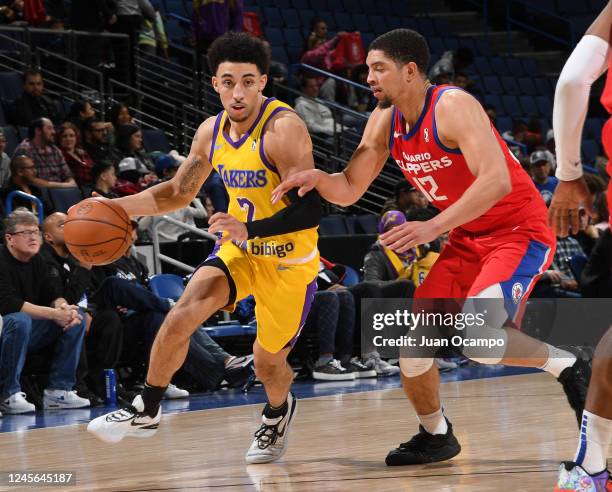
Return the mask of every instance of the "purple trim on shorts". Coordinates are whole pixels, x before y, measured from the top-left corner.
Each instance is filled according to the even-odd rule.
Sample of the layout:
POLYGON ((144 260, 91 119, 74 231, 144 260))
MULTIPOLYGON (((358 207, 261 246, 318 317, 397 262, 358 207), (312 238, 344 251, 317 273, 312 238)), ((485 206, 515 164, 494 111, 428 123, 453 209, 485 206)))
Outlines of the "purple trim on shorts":
POLYGON ((209 161, 212 165, 212 161, 215 148, 215 144, 219 130, 220 123, 224 112, 223 111, 218 114, 218 115, 215 121, 212 139, 210 152, 209 155, 209 161))
POLYGON ((252 125, 249 129, 238 141, 234 142, 228 134, 223 130, 223 134, 227 142, 231 144, 237 150, 247 139, 258 124, 266 108, 276 98, 267 98, 263 103, 261 107, 258 115, 256 119, 252 125))
MULTIPOLYGON (((219 240, 215 243, 215 245, 213 249, 206 259, 205 259, 203 263, 207 261, 217 257, 217 254, 221 246, 221 244, 219 240)), ((219 238, 217 239, 221 239, 221 233, 216 233, 218 234, 214 234, 219 238)))
POLYGON ((301 332, 312 305, 317 289, 317 277, 307 286, 305 297, 303 309, 301 318, 299 326, 296 335, 289 341, 287 345, 293 347, 297 340, 301 332))
POLYGON ((264 148, 264 143, 265 129, 270 120, 278 113, 284 110, 294 112, 290 108, 284 107, 278 107, 272 111, 264 123, 262 128, 259 147, 259 151, 260 157, 264 165, 271 171, 279 175, 277 168, 271 163, 269 161, 265 155, 264 148))

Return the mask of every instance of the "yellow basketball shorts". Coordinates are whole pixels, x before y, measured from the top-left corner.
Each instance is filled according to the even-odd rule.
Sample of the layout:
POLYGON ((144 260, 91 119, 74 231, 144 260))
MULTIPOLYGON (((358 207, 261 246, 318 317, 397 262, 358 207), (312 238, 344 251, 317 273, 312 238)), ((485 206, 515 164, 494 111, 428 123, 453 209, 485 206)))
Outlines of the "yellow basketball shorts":
POLYGON ((230 298, 225 310, 233 311, 236 302, 250 295, 254 296, 256 302, 255 313, 257 324, 257 341, 269 353, 277 353, 285 347, 294 345, 305 322, 317 289, 317 278, 319 267, 319 253, 305 264, 293 265, 255 258, 247 252, 231 242, 227 242, 209 256, 201 266, 215 266, 223 269, 227 276, 230 286, 230 298), (220 260, 223 265, 218 265, 220 260))

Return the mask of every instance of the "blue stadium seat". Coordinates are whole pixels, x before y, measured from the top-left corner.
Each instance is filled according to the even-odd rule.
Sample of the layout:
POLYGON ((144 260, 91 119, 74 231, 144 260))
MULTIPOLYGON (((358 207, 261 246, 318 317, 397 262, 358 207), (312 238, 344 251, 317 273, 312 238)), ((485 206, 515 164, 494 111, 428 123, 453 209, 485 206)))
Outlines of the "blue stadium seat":
POLYGON ((0 104, 0 126, 4 126, 8 124, 7 123, 3 106, 4 105, 0 104))
MULTIPOLYGON (((457 38, 453 37, 443 37, 443 39, 444 45, 446 50, 450 50, 454 51, 458 49, 460 45, 460 44, 457 38)), ((440 30, 437 31, 444 34, 444 31, 440 30)))
POLYGON ((525 75, 524 68, 522 64, 520 59, 511 57, 507 57, 506 59, 506 63, 509 72, 511 76, 517 77, 521 77, 525 75))
POLYGON ((494 57, 490 58, 489 62, 494 74, 501 76, 506 75, 510 75, 510 73, 504 59, 500 57, 494 57))
POLYGON ((28 138, 28 134, 29 132, 28 127, 18 127, 17 130, 18 133, 17 134, 20 140, 21 141, 27 138, 28 138))
POLYGON ((547 80, 543 77, 536 77, 538 78, 534 78, 534 80, 538 95, 544 96, 550 94, 550 88, 547 80))
POLYGON ((438 35, 433 20, 430 18, 418 18, 417 21, 419 27, 418 32, 427 38, 431 36, 435 36, 438 35))
POLYGON ((231 324, 220 325, 214 326, 204 326, 203 328, 210 337, 214 338, 226 337, 235 336, 256 336, 256 326, 246 325, 241 325, 237 323, 231 324))
POLYGON ((70 207, 82 200, 83 197, 81 191, 78 187, 73 187, 71 188, 49 188, 48 190, 50 198, 56 211, 66 213, 70 207))
POLYGON ((430 52, 439 55, 441 55, 446 49, 442 40, 442 38, 438 37, 430 37, 429 39, 428 37, 428 42, 430 50, 430 52))
POLYGON ((540 113, 537 106, 536 102, 533 96, 524 95, 519 97, 520 103, 523 110, 523 114, 529 116, 538 116, 540 113))
POLYGON ((316 17, 314 10, 308 9, 298 10, 298 14, 300 17, 302 25, 302 28, 306 30, 309 35, 310 31, 311 25, 312 20, 316 17))
POLYGON ((305 9, 309 9, 310 8, 308 0, 291 0, 292 7, 298 11, 298 12, 305 9))
POLYGON ((385 21, 388 28, 390 30, 406 27, 408 26, 406 26, 401 18, 395 16, 385 15, 385 21))
MULTIPOLYGON (((333 12, 327 11, 319 11, 315 10, 316 13, 317 11, 317 16, 324 20, 327 24, 328 26, 328 30, 330 31, 343 30, 341 29, 337 29, 335 18, 332 13, 333 12)), ((330 36, 331 38, 331 33, 330 36)))
POLYGON ((475 54, 488 57, 491 56, 491 50, 490 45, 486 40, 482 39, 477 39, 474 41, 475 51, 474 49, 475 54))
POLYGON ((387 32, 388 28, 386 24, 385 19, 382 15, 372 15, 369 19, 373 30, 375 34, 379 35, 387 32))
POLYGON ((537 62, 532 59, 526 58, 522 60, 522 62, 525 74, 528 76, 534 77, 538 75, 539 70, 538 69, 537 62))
POLYGON ((319 231, 321 235, 341 235, 348 234, 348 228, 346 224, 343 216, 337 215, 329 215, 322 218, 319 227, 319 231))
POLYGON ((591 0, 589 1, 590 7, 592 12, 599 12, 608 4, 608 0, 591 0))
POLYGON ((587 140, 583 140, 582 147, 582 154, 585 162, 590 163, 594 163, 597 156, 599 152, 599 146, 595 140, 585 139, 587 140))
POLYGON ((21 74, 14 72, 0 72, 0 98, 3 100, 10 101, 19 97, 23 91, 23 82, 21 74))
POLYGON ((168 153, 171 149, 165 133, 163 130, 155 129, 145 129, 142 131, 143 137, 143 143, 144 147, 148 152, 157 151, 168 153))
POLYGON ((602 139, 601 138, 601 134, 602 126, 600 118, 587 118, 585 122, 583 133, 583 138, 598 140, 602 139))
POLYGON ((182 277, 174 274, 156 274, 149 279, 149 286, 150 290, 159 297, 172 299, 177 302, 184 290, 184 281, 182 277))
POLYGON ((490 64, 488 59, 484 57, 477 56, 475 59, 474 63, 478 72, 482 75, 492 75, 493 71, 490 64))
POLYGON ((345 268, 345 275, 341 283, 343 286, 348 287, 355 285, 360 282, 359 274, 356 270, 351 267, 347 265, 343 265, 345 268))
POLYGON ((496 127, 497 129, 500 134, 512 130, 512 119, 509 117, 503 116, 499 116, 496 120, 496 127))
POLYGON ((499 95, 504 94, 504 90, 501 85, 497 76, 493 75, 488 75, 483 77, 483 81, 485 92, 493 94, 497 94, 499 95))
MULTIPOLYGON (((327 0, 328 10, 329 8, 330 12, 335 13, 344 12, 344 6, 342 0, 327 0)), ((339 26, 342 24, 338 24, 339 26)))
POLYGON ((298 47, 296 46, 288 46, 286 50, 289 62, 291 64, 300 62, 302 54, 303 54, 303 46, 298 47))
POLYGON ((183 38, 185 38, 187 34, 186 30, 183 25, 179 20, 172 18, 165 20, 165 28, 167 36, 169 40, 178 44, 182 44, 183 38))
POLYGON ((301 33, 299 29, 293 28, 284 28, 283 33, 287 46, 291 46, 296 47, 303 48, 304 44, 304 40, 301 33))
POLYGON ((284 27, 284 21, 279 9, 275 7, 263 7, 263 13, 266 25, 266 26, 271 27, 284 27))
POLYGON ((372 0, 361 0, 361 8, 366 14, 371 15, 375 15, 380 13, 380 8, 377 4, 377 2, 372 2, 372 0))
POLYGON ((344 0, 342 1, 343 5, 343 10, 349 13, 354 14, 358 14, 363 13, 363 9, 361 4, 359 1, 353 0, 344 0))
POLYGON ((532 79, 528 77, 521 77, 518 81, 519 86, 520 90, 523 95, 536 96, 538 93, 537 89, 532 79))
POLYGON ((285 49, 285 47, 281 46, 272 46, 271 49, 272 60, 285 64, 289 64, 289 58, 285 49))
POLYGON ((370 32, 372 28, 371 27, 367 15, 359 13, 355 13, 353 16, 353 22, 356 30, 360 31, 362 35, 366 32, 370 32))
POLYGON ((367 52, 367 50, 372 41, 376 38, 375 34, 371 32, 362 32, 361 34, 363 45, 367 52))
POLYGON ((271 47, 278 46, 282 46, 286 43, 282 32, 280 28, 266 27, 264 30, 265 37, 270 43, 271 47))
POLYGON ((561 13, 566 14, 574 15, 575 14, 585 14, 589 13, 590 5, 586 2, 577 2, 574 0, 557 0, 557 8, 561 13))
POLYGON ((378 217, 373 214, 365 214, 363 215, 358 215, 357 219, 362 229, 365 234, 377 234, 378 230, 378 217))
POLYGON ((351 32, 355 30, 355 27, 352 16, 348 13, 335 11, 333 14, 335 18, 338 29, 344 31, 351 32))
POLYGON ((301 28, 301 21, 299 16, 297 10, 293 9, 286 9, 281 11, 282 16, 284 21, 284 25, 288 28, 301 28))
POLYGON ((11 157, 15 149, 19 144, 20 140, 13 126, 4 126, 3 130, 7 143, 5 152, 11 157))
POLYGON ((552 113, 552 104, 550 98, 546 96, 536 96, 536 103, 538 110, 542 116, 550 116, 552 113))
POLYGON ((518 117, 522 115, 522 111, 516 96, 509 95, 505 95, 501 97, 503 105, 505 109, 505 113, 513 117, 518 117))
POLYGON ((506 115, 507 113, 501 99, 498 95, 490 94, 486 94, 483 99, 485 104, 491 105, 495 108, 498 115, 506 115))
POLYGON ((327 0, 310 0, 310 8, 318 12, 325 11, 329 10, 327 0))
POLYGON ((500 79, 505 92, 511 95, 520 95, 521 91, 514 76, 504 76, 500 79))
POLYGON ((272 5, 280 9, 281 11, 285 9, 289 9, 293 7, 292 6, 291 0, 272 0, 272 5))

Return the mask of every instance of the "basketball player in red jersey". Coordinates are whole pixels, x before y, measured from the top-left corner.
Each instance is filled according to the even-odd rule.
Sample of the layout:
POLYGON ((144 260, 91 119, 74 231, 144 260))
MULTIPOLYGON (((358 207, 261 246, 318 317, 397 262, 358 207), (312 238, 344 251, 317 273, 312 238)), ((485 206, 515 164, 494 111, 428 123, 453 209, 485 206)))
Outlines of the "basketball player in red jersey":
MULTIPOLYGON (((559 236, 566 236, 570 231, 577 232, 579 228, 579 215, 581 205, 590 214, 592 210, 590 195, 583 177, 580 158, 581 134, 588 108, 589 94, 592 83, 608 70, 606 85, 600 101, 612 115, 612 72, 609 68, 610 60, 610 35, 612 27, 612 4, 608 3, 576 47, 562 70, 556 89, 553 115, 557 160, 557 175, 559 183, 549 209, 549 222, 559 236)), ((578 447, 573 461, 561 464, 555 492, 612 492, 612 479, 606 465, 612 439, 612 328, 610 328, 597 346, 593 360, 592 375, 582 420, 578 447)), ((612 117, 603 128, 602 143, 608 156, 612 156, 612 117)), ((608 187, 608 204, 612 203, 612 189, 608 187)), ((612 176, 612 161, 609 161, 607 170, 612 176)))
MULTIPOLYGON (((461 89, 449 86, 434 86, 427 80, 426 71, 429 61, 429 49, 423 37, 413 30, 397 29, 380 36, 370 45, 367 61, 369 67, 368 82, 380 104, 370 116, 360 144, 343 172, 329 175, 319 170, 298 173, 279 185, 272 195, 276 201, 289 189, 297 187, 299 196, 314 188, 328 201, 345 206, 355 203, 382 169, 390 153, 409 181, 422 192, 442 212, 428 222, 408 222, 381 236, 383 244, 399 253, 431 241, 449 230, 449 242, 414 297, 423 298, 471 298, 471 305, 481 298, 496 299, 504 317, 479 329, 502 334, 513 353, 529 354, 528 359, 506 358, 503 350, 484 359, 465 349, 464 354, 480 362, 542 368, 560 380, 577 416, 582 412, 590 370, 588 364, 571 354, 531 338, 517 330, 501 328, 508 319, 517 319, 536 279, 551 264, 556 239, 547 225, 546 207, 530 178, 507 148, 477 100, 461 89)), ((439 395, 439 374, 431 358, 400 358, 400 364, 404 391, 416 410, 421 426, 418 434, 389 453, 386 459, 387 465, 406 465, 442 461, 457 455, 461 449, 442 410, 439 395)))

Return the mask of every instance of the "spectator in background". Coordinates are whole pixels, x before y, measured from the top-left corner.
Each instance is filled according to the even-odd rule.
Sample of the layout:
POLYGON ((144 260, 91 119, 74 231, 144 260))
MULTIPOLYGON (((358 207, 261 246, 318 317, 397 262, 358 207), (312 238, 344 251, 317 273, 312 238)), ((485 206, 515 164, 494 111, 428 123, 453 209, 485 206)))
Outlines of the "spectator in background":
POLYGON ((454 85, 463 89, 472 94, 476 94, 480 92, 479 91, 474 82, 465 72, 456 72, 453 82, 454 85))
POLYGON ((4 5, 0 6, 0 23, 5 24, 12 25, 25 24, 24 13, 24 0, 10 0, 4 5))
POLYGON ((473 53, 469 48, 461 47, 456 50, 451 50, 444 52, 442 56, 432 67, 429 72, 429 80, 436 81, 442 75, 447 76, 449 81, 454 80, 457 73, 462 72, 473 63, 474 59, 473 53))
POLYGON ((429 203, 426 197, 409 182, 406 179, 398 181, 395 185, 394 196, 389 198, 385 203, 381 212, 382 215, 391 210, 399 210, 405 214, 410 210, 414 208, 428 208, 429 203))
POLYGON ((108 141, 108 133, 107 124, 95 118, 90 118, 83 123, 83 148, 92 159, 94 163, 108 161, 114 164, 118 164, 121 159, 121 153, 112 145, 108 141))
MULTIPOLYGON (((206 219, 208 215, 199 198, 194 198, 190 206, 165 214, 181 222, 194 227, 196 226, 194 219, 206 219)), ((156 166, 156 172, 161 182, 171 180, 178 170, 180 163, 170 155, 163 154, 157 159, 156 166)), ((161 242, 172 242, 177 241, 179 237, 187 231, 185 229, 166 221, 160 221, 157 226, 157 234, 161 242)), ((152 224, 154 217, 148 216, 142 218, 139 223, 139 230, 148 230, 150 237, 153 235, 152 224)))
POLYGON ((333 137, 336 132, 342 132, 342 125, 336 124, 331 110, 326 106, 314 100, 319 96, 319 84, 317 78, 312 76, 305 76, 302 81, 301 89, 305 96, 296 97, 294 108, 306 124, 310 133, 325 137, 333 137))
MULTIPOLYGON (((43 206, 43 212, 45 215, 51 213, 54 207, 42 194, 41 190, 34 184, 36 177, 36 167, 31 158, 25 155, 14 157, 11 161, 11 177, 7 185, 2 191, 2 202, 4 202, 9 194, 13 191, 21 191, 39 199, 43 206)), ((32 201, 18 197, 14 197, 12 201, 14 210, 22 206, 35 214, 39 214, 38 205, 32 201)))
POLYGON ((582 296, 589 298, 600 298, 604 297, 608 298, 612 297, 612 235, 609 228, 601 233, 596 243, 582 272, 580 282, 582 296))
POLYGON ((205 56, 209 47, 216 38, 229 31, 239 32, 243 32, 243 0, 193 0, 192 32, 196 45, 196 50, 201 56, 205 56))
POLYGON ((150 171, 154 172, 155 166, 151 158, 147 155, 143 146, 143 137, 141 129, 137 126, 133 124, 125 124, 119 126, 115 132, 115 144, 122 156, 122 158, 131 157, 138 161, 150 171))
MULTIPOLYGON (((89 399, 92 404, 101 403, 105 393, 104 369, 115 368, 121 354, 123 329, 119 315, 114 309, 98 309, 88 306, 85 314, 86 332, 77 381, 77 395, 89 399)), ((64 224, 67 217, 64 213, 57 212, 50 215, 44 220, 42 229, 44 242, 41 251, 49 272, 49 281, 54 283, 53 288, 60 292, 69 305, 75 305, 82 302, 87 303, 88 288, 91 284, 92 266, 88 264, 83 264, 71 257, 64 241, 64 224)))
MULTIPOLYGON (((311 32, 306 41, 305 49, 301 59, 302 63, 308 64, 324 70, 330 70, 331 64, 329 57, 340 41, 340 36, 345 32, 338 32, 337 36, 331 39, 327 40, 328 28, 327 23, 323 20, 319 18, 314 18, 311 23, 311 32)), ((319 85, 324 81, 323 77, 318 78, 319 85)))
POLYGON ((141 191, 156 180, 156 176, 149 171, 141 162, 132 157, 128 157, 121 160, 118 166, 118 178, 115 185, 114 190, 119 196, 125 196, 137 193, 141 191))
POLYGON ((73 123, 68 122, 61 125, 57 137, 58 144, 66 161, 74 176, 76 182, 79 186, 83 186, 92 184, 92 176, 91 172, 94 163, 92 159, 89 155, 81 146, 80 137, 80 133, 78 129, 73 123))
POLYGON ((14 152, 13 156, 26 155, 31 158, 35 165, 37 170, 37 177, 33 177, 33 184, 43 188, 68 188, 77 186, 70 169, 67 164, 62 152, 55 144, 55 129, 52 122, 46 118, 40 118, 31 122, 28 132, 28 138, 21 142, 14 152))
POLYGON ((7 140, 1 127, 0 130, 0 189, 1 189, 7 186, 11 176, 10 162, 10 158, 5 152, 7 144, 7 140))
POLYGON ((169 58, 168 51, 168 42, 162 17, 159 11, 159 0, 154 0, 150 2, 155 11, 155 18, 153 21, 146 19, 144 21, 139 35, 138 46, 141 51, 148 54, 162 56, 167 59, 169 58))
POLYGON ((84 122, 88 119, 96 117, 96 113, 92 105, 89 101, 83 100, 76 100, 71 106, 68 114, 65 121, 72 123, 77 127, 79 131, 82 131, 84 122))
POLYGON ((34 411, 34 405, 28 402, 21 390, 19 379, 28 353, 36 351, 55 343, 54 352, 47 387, 44 391, 43 402, 45 408, 80 408, 89 406, 89 401, 78 396, 74 390, 76 370, 85 333, 85 324, 82 313, 75 306, 69 305, 59 292, 54 290, 49 278, 48 269, 39 253, 41 245, 40 229, 36 216, 25 210, 16 210, 5 219, 5 245, 0 247, 0 313, 3 317, 4 326, 1 335, 0 368, 0 410, 5 413, 22 413, 34 411))
POLYGON ((23 75, 24 82, 22 95, 14 101, 12 108, 9 112, 11 116, 11 123, 16 126, 27 127, 35 120, 42 118, 47 118, 52 121, 59 121, 57 107, 54 101, 44 94, 44 83, 42 74, 40 70, 31 68, 26 70, 23 75))
POLYGON ((595 200, 593 204, 594 210, 595 208, 595 213, 592 220, 598 230, 602 231, 606 230, 610 227, 609 220, 609 210, 607 202, 607 197, 606 193, 601 193, 595 200))
POLYGON ((103 161, 94 165, 92 171, 92 175, 93 187, 92 191, 103 197, 111 199, 114 198, 118 198, 118 195, 112 191, 117 181, 116 169, 114 165, 107 161, 103 161))
POLYGON ((537 150, 530 155, 531 176, 535 185, 547 206, 549 206, 558 183, 558 179, 550 174, 553 167, 554 157, 548 150, 537 150))
POLYGON ((578 279, 576 279, 567 260, 576 255, 586 256, 578 241, 572 237, 557 237, 557 248, 551 266, 542 276, 538 281, 534 289, 535 297, 556 297, 567 298, 580 297, 578 279))

